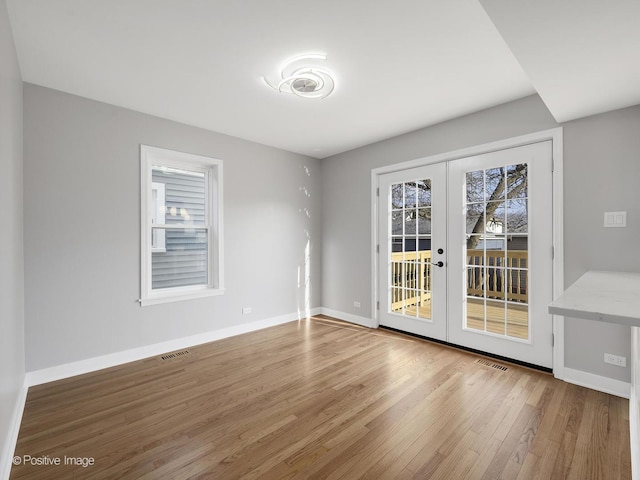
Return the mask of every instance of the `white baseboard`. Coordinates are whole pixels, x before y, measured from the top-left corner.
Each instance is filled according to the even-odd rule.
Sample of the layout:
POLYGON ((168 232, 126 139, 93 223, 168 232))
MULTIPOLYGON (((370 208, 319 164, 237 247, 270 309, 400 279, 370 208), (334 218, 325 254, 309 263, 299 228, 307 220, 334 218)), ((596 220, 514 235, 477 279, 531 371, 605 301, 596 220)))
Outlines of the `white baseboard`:
MULTIPOLYGON (((38 370, 27 372, 25 382, 27 387, 41 384, 91 372, 158 355, 173 351, 190 347, 282 324, 299 320, 305 317, 298 313, 295 313, 252 322, 186 337, 149 345, 115 353, 87 359, 38 370)), ((311 316, 321 313, 320 308, 315 308, 310 311, 311 316)))
POLYGON ((565 367, 563 380, 567 382, 624 398, 630 399, 631 387, 630 383, 590 373, 565 367))
POLYGON ((632 467, 632 480, 640 479, 640 402, 640 398, 637 398, 637 393, 632 390, 632 394, 630 400, 629 418, 630 430, 631 463, 632 467))
POLYGON ((13 413, 10 425, 10 429, 7 433, 4 445, 4 450, 0 458, 0 479, 5 480, 9 479, 11 469, 17 441, 26 400, 28 388, 25 385, 19 392, 14 406, 13 413))
POLYGON ((318 313, 325 315, 341 320, 356 324, 370 328, 375 328, 373 321, 371 318, 360 316, 338 311, 323 307, 319 307, 320 312, 318 313))

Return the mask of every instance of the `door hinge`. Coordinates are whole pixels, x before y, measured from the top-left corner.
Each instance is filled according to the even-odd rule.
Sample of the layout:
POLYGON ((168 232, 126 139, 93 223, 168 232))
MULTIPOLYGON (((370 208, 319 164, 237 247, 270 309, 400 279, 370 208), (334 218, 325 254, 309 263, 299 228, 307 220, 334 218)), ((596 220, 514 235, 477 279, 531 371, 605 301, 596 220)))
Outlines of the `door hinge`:
POLYGON ((555 336, 552 332, 551 337, 551 346, 554 347, 555 345, 555 336))
POLYGON ((378 243, 376 246, 376 253, 379 253, 380 251, 380 247, 378 243))
POLYGON ((555 170, 555 159, 552 155, 551 162, 551 172, 553 173, 555 170))
POLYGON ((376 195, 378 198, 380 193, 380 189, 378 186, 376 189, 376 195))
POLYGON ((552 259, 555 259, 555 248, 556 247, 552 246, 551 251, 552 255, 552 259))
POLYGON ((376 303, 376 309, 379 310, 380 310, 380 303, 378 300, 376 303))

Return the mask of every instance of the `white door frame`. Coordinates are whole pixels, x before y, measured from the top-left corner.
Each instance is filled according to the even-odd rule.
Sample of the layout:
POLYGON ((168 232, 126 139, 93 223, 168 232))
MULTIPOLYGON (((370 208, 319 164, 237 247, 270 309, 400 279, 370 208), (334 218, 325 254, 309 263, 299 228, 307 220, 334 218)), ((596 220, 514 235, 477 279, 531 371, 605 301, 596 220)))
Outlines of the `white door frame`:
MULTIPOLYGON (((563 132, 562 127, 556 128, 444 153, 372 169, 371 174, 371 220, 372 230, 371 234, 372 290, 372 325, 376 329, 379 325, 378 307, 379 303, 378 278, 379 269, 378 240, 378 202, 379 180, 380 175, 430 164, 444 162, 549 140, 552 140, 553 188, 553 244, 554 248, 553 269, 553 293, 554 299, 564 292, 564 284, 563 199, 563 132)), ((564 379, 564 317, 553 315, 553 333, 554 337, 553 354, 553 373, 556 378, 564 379)))

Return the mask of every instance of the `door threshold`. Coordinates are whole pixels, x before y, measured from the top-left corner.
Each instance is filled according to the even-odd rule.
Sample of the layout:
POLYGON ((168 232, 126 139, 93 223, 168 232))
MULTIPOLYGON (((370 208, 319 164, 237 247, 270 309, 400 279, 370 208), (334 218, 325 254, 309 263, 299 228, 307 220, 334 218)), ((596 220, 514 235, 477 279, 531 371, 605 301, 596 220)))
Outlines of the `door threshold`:
POLYGON ((452 348, 468 352, 509 363, 541 372, 551 374, 553 373, 553 369, 506 357, 459 345, 451 343, 446 341, 428 337, 416 334, 391 327, 380 325, 379 328, 387 330, 439 344, 452 348))

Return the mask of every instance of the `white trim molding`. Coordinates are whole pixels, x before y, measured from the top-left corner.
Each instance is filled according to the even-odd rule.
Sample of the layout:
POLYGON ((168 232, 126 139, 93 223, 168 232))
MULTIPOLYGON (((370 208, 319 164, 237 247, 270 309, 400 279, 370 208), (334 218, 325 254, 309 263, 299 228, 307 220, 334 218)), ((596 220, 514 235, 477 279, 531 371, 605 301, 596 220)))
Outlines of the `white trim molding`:
POLYGON ((28 388, 25 384, 18 393, 14 406, 10 423, 10 427, 5 438, 4 449, 1 453, 0 460, 0 479, 9 479, 14 455, 20 428, 28 391, 28 388))
POLYGON ((631 391, 631 383, 606 377, 583 371, 565 367, 564 370, 564 381, 594 390, 628 399, 629 399, 631 391))
POLYGON ((632 475, 632 479, 636 479, 640 478, 640 432, 638 431, 640 424, 640 413, 638 410, 638 400, 632 395, 630 407, 630 432, 631 454, 632 475))
MULTIPOLYGON (((546 131, 551 134, 552 145, 553 185, 552 189, 553 207, 553 280, 552 284, 554 300, 564 292, 564 214, 563 187, 564 183, 563 176, 563 142, 562 127, 546 131)), ((565 374, 565 367, 564 363, 565 355, 564 322, 564 316, 552 315, 554 344, 553 349, 553 373, 556 378, 563 379, 565 374)))
MULTIPOLYGON (((29 387, 95 371, 131 362, 177 350, 187 348, 262 329, 304 319, 297 313, 289 314, 234 326, 159 343, 144 346, 132 349, 78 361, 38 370, 27 372, 24 384, 29 387)), ((311 316, 320 313, 320 309, 311 309, 311 316)))
POLYGON ((632 478, 636 480, 640 478, 640 327, 631 327, 632 342, 631 355, 632 355, 631 364, 632 369, 631 376, 631 389, 629 413, 631 452, 632 478))

